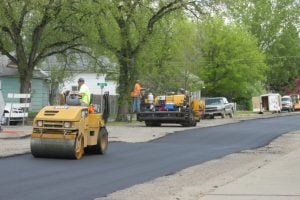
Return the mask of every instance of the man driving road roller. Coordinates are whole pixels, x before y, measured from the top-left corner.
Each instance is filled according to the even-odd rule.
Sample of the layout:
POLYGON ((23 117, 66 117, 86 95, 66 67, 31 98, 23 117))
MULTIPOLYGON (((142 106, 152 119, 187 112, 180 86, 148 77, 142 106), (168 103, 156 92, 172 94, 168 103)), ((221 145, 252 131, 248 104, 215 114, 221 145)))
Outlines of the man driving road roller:
POLYGON ((69 94, 66 99, 65 105, 45 106, 36 116, 33 121, 33 130, 31 136, 31 152, 34 157, 66 158, 81 159, 84 153, 103 154, 106 152, 108 144, 108 133, 105 126, 109 115, 109 105, 108 103, 109 97, 108 93, 103 96, 104 104, 104 109, 103 113, 95 112, 91 110, 92 104, 90 107, 91 95, 89 89, 84 83, 84 79, 80 78, 78 81, 79 87, 79 94, 69 94))
POLYGON ((81 96, 81 106, 88 106, 90 104, 90 100, 91 96, 90 91, 86 84, 85 83, 84 79, 83 78, 79 78, 78 81, 79 92, 79 96, 81 96))

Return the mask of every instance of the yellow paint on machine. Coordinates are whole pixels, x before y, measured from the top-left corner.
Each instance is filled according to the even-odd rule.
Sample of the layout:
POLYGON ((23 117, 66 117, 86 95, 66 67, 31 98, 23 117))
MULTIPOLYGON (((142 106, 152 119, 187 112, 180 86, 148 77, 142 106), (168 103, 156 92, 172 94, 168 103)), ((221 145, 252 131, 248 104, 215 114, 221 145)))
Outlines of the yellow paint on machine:
POLYGON ((79 159, 81 158, 85 149, 86 149, 95 153, 104 154, 107 148, 108 142, 108 136, 104 121, 101 113, 89 113, 88 108, 83 106, 46 106, 37 114, 33 122, 33 132, 31 136, 31 146, 32 154, 36 157, 56 157, 62 157, 56 153, 60 152, 52 148, 61 149, 64 151, 65 155, 74 155, 74 158, 79 159), (60 147, 56 140, 62 140, 66 141, 74 139, 75 143, 62 143, 60 147))
POLYGON ((64 134, 50 133, 43 134, 39 133, 32 133, 31 138, 40 138, 55 139, 73 140, 76 139, 77 133, 73 133, 65 135, 64 134))

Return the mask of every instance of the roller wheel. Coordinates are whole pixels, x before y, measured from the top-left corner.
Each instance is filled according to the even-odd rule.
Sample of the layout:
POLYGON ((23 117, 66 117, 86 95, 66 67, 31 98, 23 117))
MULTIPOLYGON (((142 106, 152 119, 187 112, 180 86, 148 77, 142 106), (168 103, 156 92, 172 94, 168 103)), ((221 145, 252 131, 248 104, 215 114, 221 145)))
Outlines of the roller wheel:
POLYGON ((80 134, 76 140, 76 142, 74 148, 75 153, 75 157, 77 160, 81 159, 84 154, 84 145, 83 136, 81 135, 80 134))
POLYGON ((94 149, 95 149, 95 153, 100 154, 105 154, 107 150, 108 146, 108 133, 106 128, 105 127, 101 127, 103 128, 100 128, 98 136, 97 144, 94 149))

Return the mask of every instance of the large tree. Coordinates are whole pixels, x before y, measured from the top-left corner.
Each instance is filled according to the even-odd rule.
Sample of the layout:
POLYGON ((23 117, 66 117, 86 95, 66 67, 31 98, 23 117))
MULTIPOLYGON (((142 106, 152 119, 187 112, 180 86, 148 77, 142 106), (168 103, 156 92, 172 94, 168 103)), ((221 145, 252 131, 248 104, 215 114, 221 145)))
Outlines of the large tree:
POLYGON ((257 46, 255 37, 250 34, 242 28, 233 24, 225 24, 221 19, 214 19, 202 23, 200 27, 199 40, 199 45, 202 52, 201 66, 199 69, 200 76, 204 79, 206 88, 203 93, 207 96, 225 96, 232 100, 242 103, 248 103, 252 95, 258 94, 265 76, 266 66, 264 63, 264 56, 257 46))
POLYGON ((241 24, 246 27, 248 31, 252 33, 257 38, 260 49, 265 53, 267 58, 266 61, 270 67, 267 76, 266 86, 271 90, 284 93, 285 87, 294 82, 294 78, 300 75, 299 70, 295 70, 295 66, 299 65, 300 60, 299 55, 299 35, 300 20, 299 16, 300 10, 300 4, 299 0, 263 0, 265 1, 250 0, 246 1, 242 0, 224 0, 227 9, 226 11, 227 17, 231 18, 232 20, 241 24))
MULTIPOLYGON (((102 47, 107 55, 110 54, 116 59, 119 64, 118 91, 119 95, 118 104, 118 113, 117 120, 126 120, 126 114, 129 109, 128 104, 129 94, 133 87, 134 82, 137 78, 137 57, 149 40, 151 36, 156 30, 156 26, 163 19, 171 13, 178 12, 183 8, 190 8, 191 5, 195 5, 199 2, 205 1, 171 0, 172 1, 149 0, 134 0, 130 1, 126 0, 102 0, 87 3, 85 7, 89 17, 89 19, 92 14, 95 27, 90 27, 90 29, 97 28, 98 41, 97 45, 102 47), (94 9, 94 13, 89 12, 94 9)), ((91 33, 91 38, 94 38, 95 35, 91 33)))
POLYGON ((156 94, 161 94, 167 91, 178 91, 181 87, 191 91, 199 89, 202 83, 200 77, 197 76, 197 69, 199 65, 200 49, 194 44, 196 43, 197 29, 197 24, 191 21, 184 16, 177 15, 175 16, 170 19, 164 20, 158 25, 160 30, 153 34, 148 44, 146 44, 143 52, 138 56, 137 63, 139 66, 139 76, 143 81, 145 87, 149 88, 156 94))
POLYGON ((295 85, 295 81, 300 75, 300 39, 299 32, 293 24, 289 23, 279 36, 271 47, 268 52, 268 59, 269 57, 268 63, 271 67, 268 74, 268 85, 271 90, 282 92, 283 94, 288 91, 294 89, 295 85))
POLYGON ((78 50, 81 45, 81 39, 84 35, 76 28, 77 16, 72 10, 72 8, 75 4, 75 2, 71 0, 22 0, 2 0, 0 3, 0 52, 17 65, 20 77, 20 93, 30 93, 30 83, 36 66, 47 57, 65 53, 70 50, 78 50))

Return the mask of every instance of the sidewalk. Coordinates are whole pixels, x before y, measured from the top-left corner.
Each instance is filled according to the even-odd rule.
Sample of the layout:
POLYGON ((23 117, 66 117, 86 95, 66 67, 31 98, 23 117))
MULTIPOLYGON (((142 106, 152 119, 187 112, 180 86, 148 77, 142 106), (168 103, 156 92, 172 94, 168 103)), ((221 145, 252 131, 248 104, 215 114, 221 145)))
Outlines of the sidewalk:
POLYGON ((300 200, 300 148, 294 151, 271 163, 264 166, 238 179, 215 190, 211 193, 206 194, 201 200, 300 200))
POLYGON ((24 138, 30 136, 30 135, 32 131, 32 126, 2 126, 2 130, 0 130, 0 139, 11 139, 24 138))

